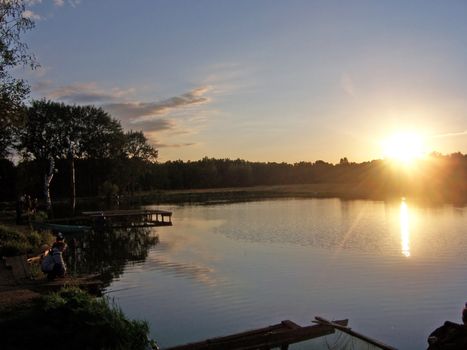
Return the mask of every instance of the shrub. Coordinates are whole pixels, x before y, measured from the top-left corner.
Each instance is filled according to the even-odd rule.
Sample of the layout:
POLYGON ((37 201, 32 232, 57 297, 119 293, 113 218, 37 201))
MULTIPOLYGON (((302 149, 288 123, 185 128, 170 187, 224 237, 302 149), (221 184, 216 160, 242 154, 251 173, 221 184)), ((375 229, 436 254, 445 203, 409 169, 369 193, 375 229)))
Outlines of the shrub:
POLYGON ((41 245, 53 243, 53 236, 47 232, 24 232, 18 231, 12 228, 8 228, 4 226, 0 226, 0 256, 12 256, 30 253, 34 253, 39 252, 41 245))
POLYGON ((147 349, 149 343, 147 337, 149 329, 147 323, 143 321, 128 320, 120 309, 107 299, 96 299, 78 288, 70 287, 41 298, 28 313, 20 313, 16 316, 0 322, 0 327, 3 333, 2 340, 3 349, 15 349, 46 348, 55 343, 59 348, 74 349, 120 349, 139 350, 147 349))
POLYGON ((32 220, 36 222, 43 222, 47 220, 48 218, 48 214, 44 211, 38 211, 34 213, 33 216, 32 220))
POLYGON ((113 197, 118 194, 119 190, 119 187, 115 184, 109 181, 105 181, 99 188, 99 194, 103 196, 110 197, 108 198, 113 197))

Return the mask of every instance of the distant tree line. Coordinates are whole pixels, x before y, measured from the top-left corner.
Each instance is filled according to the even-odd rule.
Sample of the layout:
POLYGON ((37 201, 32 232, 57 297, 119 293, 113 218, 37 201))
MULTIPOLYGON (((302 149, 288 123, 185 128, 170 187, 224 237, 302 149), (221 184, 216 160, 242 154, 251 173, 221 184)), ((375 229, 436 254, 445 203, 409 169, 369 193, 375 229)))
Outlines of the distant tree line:
MULTIPOLYGON (((333 164, 320 160, 313 162, 302 162, 293 164, 252 162, 241 160, 203 158, 197 161, 170 161, 163 163, 150 162, 146 157, 131 156, 123 149, 119 149, 113 157, 92 158, 82 157, 76 159, 76 189, 79 196, 131 195, 143 191, 237 187, 304 184, 340 184, 349 185, 355 197, 366 198, 385 198, 389 196, 417 196, 438 201, 465 201, 467 197, 467 155, 459 153, 448 155, 433 154, 426 158, 418 161, 409 169, 385 160, 376 160, 360 163, 348 162, 344 157, 339 164, 333 164)), ((20 162, 16 167, 10 162, 3 160, 0 164, 2 198, 12 199, 19 193, 31 193, 40 196, 42 163, 38 159, 20 162)), ((68 158, 64 157, 57 160, 55 164, 57 174, 51 184, 52 195, 56 198, 68 198, 70 194, 69 181, 71 169, 68 158)))

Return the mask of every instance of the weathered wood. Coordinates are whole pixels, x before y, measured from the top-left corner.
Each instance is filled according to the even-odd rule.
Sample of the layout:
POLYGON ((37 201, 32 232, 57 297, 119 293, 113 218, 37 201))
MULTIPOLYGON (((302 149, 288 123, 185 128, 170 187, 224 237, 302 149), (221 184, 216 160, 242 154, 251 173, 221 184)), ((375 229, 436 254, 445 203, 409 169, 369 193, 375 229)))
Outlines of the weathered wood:
POLYGON ((366 342, 381 348, 381 349, 386 350, 397 350, 397 349, 372 338, 366 336, 362 334, 358 333, 354 331, 350 328, 343 325, 335 321, 330 321, 325 319, 321 317, 315 317, 317 323, 323 325, 328 325, 332 326, 337 329, 352 336, 362 340, 366 342))
POLYGON ((291 329, 297 329, 302 327, 297 324, 289 320, 285 320, 281 322, 281 324, 291 329))
POLYGON ((302 327, 290 321, 286 320, 279 324, 263 328, 235 334, 223 337, 214 338, 195 343, 191 343, 184 345, 172 347, 166 350, 202 350, 206 349, 213 350, 241 350, 268 349, 278 347, 286 349, 289 344, 300 342, 320 337, 334 333, 334 327, 325 325, 317 325, 302 327))
POLYGON ((156 214, 160 214, 166 216, 171 216, 172 212, 168 211, 151 209, 131 209, 129 210, 119 210, 97 211, 86 211, 82 212, 83 215, 92 216, 102 216, 100 215, 109 216, 124 216, 139 215, 156 214))
POLYGON ((114 228, 135 227, 172 226, 171 218, 172 214, 170 211, 158 210, 141 209, 139 210, 120 210, 98 211, 86 211, 82 214, 90 218, 95 228, 99 228, 110 227, 114 228))
POLYGON ((363 341, 385 350, 396 350, 396 349, 381 342, 353 331, 348 326, 348 320, 329 321, 320 317, 316 317, 316 321, 317 325, 302 327, 289 320, 282 321, 281 323, 267 327, 234 334, 228 336, 213 338, 198 342, 167 348, 166 350, 242 350, 265 349, 279 348, 282 350, 288 349, 289 345, 332 334, 337 329, 363 341))

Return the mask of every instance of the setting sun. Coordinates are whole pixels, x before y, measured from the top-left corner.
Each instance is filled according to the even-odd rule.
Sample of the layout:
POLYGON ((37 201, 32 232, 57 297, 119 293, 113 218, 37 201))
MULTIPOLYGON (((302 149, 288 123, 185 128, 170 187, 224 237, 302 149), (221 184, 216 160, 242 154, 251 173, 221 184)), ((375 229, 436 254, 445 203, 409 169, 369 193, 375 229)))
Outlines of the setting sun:
POLYGON ((407 164, 418 158, 422 157, 424 153, 424 149, 423 140, 421 136, 417 134, 411 133, 400 133, 391 136, 382 142, 383 155, 385 159, 390 159, 398 161, 407 164))

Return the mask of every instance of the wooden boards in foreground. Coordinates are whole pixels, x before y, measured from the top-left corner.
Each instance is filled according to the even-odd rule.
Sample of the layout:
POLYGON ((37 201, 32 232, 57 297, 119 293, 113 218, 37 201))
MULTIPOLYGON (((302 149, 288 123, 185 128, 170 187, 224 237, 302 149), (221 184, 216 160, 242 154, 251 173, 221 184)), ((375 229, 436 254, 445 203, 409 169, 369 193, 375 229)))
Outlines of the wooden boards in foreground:
POLYGON ((326 325, 315 325, 303 327, 289 320, 285 320, 278 324, 267 327, 239 333, 223 337, 213 338, 202 341, 169 348, 166 350, 238 350, 269 349, 276 348, 287 349, 289 344, 291 344, 307 340, 320 337, 334 333, 334 327, 326 325))
MULTIPOLYGON (((275 348, 279 348, 282 350, 287 350, 289 345, 309 340, 326 336, 334 333, 338 330, 360 340, 360 343, 365 345, 365 349, 396 350, 396 349, 383 343, 353 331, 348 326, 348 320, 330 321, 320 317, 316 317, 315 325, 307 326, 301 326, 289 320, 282 321, 279 324, 226 336, 208 339, 198 342, 168 348, 165 350, 252 350, 256 349, 267 350, 275 348)), ((339 347, 333 347, 333 349, 342 349, 339 347)))

